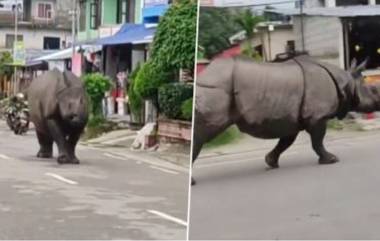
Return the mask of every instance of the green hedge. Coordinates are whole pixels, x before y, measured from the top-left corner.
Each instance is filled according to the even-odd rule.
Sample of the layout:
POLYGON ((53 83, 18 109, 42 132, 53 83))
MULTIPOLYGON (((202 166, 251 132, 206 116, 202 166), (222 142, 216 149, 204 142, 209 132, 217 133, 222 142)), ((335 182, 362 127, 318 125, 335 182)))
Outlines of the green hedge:
POLYGON ((99 73, 90 73, 92 74, 87 74, 83 76, 84 86, 85 84, 86 91, 91 101, 91 113, 96 116, 97 115, 102 115, 102 100, 106 91, 109 91, 112 85, 112 82, 110 78, 106 76, 99 73))
POLYGON ((158 88, 163 84, 169 82, 171 76, 166 72, 162 71, 158 68, 151 62, 146 62, 137 73, 136 78, 134 84, 134 91, 143 99, 150 99, 155 100, 157 97, 158 88))
POLYGON ((175 119, 184 119, 182 115, 182 106, 184 101, 187 100, 193 96, 193 86, 191 85, 180 83, 171 83, 163 85, 159 89, 159 94, 158 98, 159 106, 160 111, 168 118, 175 119))
POLYGON ((181 114, 183 119, 190 121, 192 120, 193 104, 193 98, 189 98, 182 103, 181 108, 181 114))

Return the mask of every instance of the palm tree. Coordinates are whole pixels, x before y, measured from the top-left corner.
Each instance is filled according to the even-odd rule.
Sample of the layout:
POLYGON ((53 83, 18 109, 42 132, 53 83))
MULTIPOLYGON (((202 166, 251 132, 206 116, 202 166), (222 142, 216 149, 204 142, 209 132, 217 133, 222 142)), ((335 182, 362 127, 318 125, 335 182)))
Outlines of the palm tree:
POLYGON ((243 53, 244 55, 248 55, 249 57, 253 57, 257 56, 257 53, 253 50, 251 42, 252 38, 254 37, 255 31, 254 31, 258 23, 262 22, 265 19, 261 16, 254 15, 250 9, 245 9, 239 13, 235 19, 235 21, 246 33, 246 40, 243 44, 243 53))

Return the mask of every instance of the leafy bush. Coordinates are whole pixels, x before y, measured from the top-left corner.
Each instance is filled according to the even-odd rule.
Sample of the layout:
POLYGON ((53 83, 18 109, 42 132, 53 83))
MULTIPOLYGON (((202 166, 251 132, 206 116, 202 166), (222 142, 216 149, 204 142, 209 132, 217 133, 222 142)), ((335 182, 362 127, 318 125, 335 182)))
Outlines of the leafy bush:
POLYGON ((193 104, 193 98, 189 98, 182 103, 181 108, 181 115, 183 119, 191 121, 192 120, 193 104))
POLYGON ((91 113, 96 116, 101 115, 102 115, 102 100, 106 91, 110 90, 111 86, 111 80, 110 78, 99 73, 92 73, 84 76, 83 78, 86 90, 87 93, 91 101, 91 113))
POLYGON ((10 52, 2 52, 4 53, 0 53, 0 76, 4 75, 8 76, 12 75, 12 73, 13 71, 11 66, 4 65, 13 62, 12 56, 10 52))
POLYGON ((159 94, 158 99, 159 103, 159 107, 162 113, 168 118, 177 119, 182 117, 182 112, 181 108, 184 101, 192 97, 193 95, 193 86, 181 83, 173 83, 169 84, 165 84, 159 88, 159 94))
POLYGON ((143 101, 139 95, 136 92, 134 88, 137 74, 141 68, 140 62, 130 74, 129 77, 129 84, 128 95, 129 105, 133 114, 137 116, 140 116, 143 101))
POLYGON ((152 53, 151 57, 154 63, 161 66, 162 69, 169 70, 184 68, 187 69, 191 69, 194 67, 195 49, 196 28, 197 8, 196 1, 186 0, 179 1, 175 1, 160 20, 157 29, 152 46, 152 53))
POLYGON ((158 88, 163 84, 169 82, 171 76, 166 72, 162 71, 155 65, 151 62, 146 62, 140 69, 137 74, 134 83, 134 91, 143 99, 149 99, 156 100, 157 96, 158 88))

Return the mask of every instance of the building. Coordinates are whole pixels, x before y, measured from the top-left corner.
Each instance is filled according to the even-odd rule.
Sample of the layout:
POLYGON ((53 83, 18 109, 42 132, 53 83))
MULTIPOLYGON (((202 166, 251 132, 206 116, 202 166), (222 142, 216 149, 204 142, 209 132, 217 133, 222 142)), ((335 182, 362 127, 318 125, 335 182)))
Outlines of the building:
MULTIPOLYGON (((71 43, 71 19, 69 15, 70 5, 71 0, 46 0, 42 1, 34 0, 17 0, 17 9, 19 9, 18 20, 18 33, 17 39, 23 41, 26 49, 30 49, 51 50, 64 48, 71 43)), ((0 5, 5 6, 0 9, 0 49, 5 50, 11 50, 13 47, 13 42, 15 38, 15 16, 14 12, 15 7, 11 4, 12 2, 16 3, 16 0, 4 0, 0 1, 0 5)))
POLYGON ((355 58, 360 62, 369 57, 370 59, 368 68, 372 69, 380 67, 380 0, 375 0, 305 0, 305 8, 302 9, 302 15, 300 9, 274 9, 269 11, 292 16, 295 39, 295 48, 298 50, 304 50, 308 51, 310 55, 321 60, 337 65, 343 68, 348 69, 352 60, 355 58))
POLYGON ((20 91, 25 88, 38 71, 47 68, 45 63, 32 61, 37 57, 53 52, 71 45, 71 18, 69 14, 71 6, 71 0, 46 0, 42 1, 34 0, 0 0, 0 51, 6 51, 13 52, 13 47, 15 39, 21 42, 22 54, 25 63, 14 63, 18 68, 17 75, 13 77, 12 81, 9 79, 5 79, 0 76, 0 92, 10 95, 16 91, 20 91), (17 38, 15 35, 16 15, 17 17, 17 38))
POLYGON ((107 100, 107 114, 113 114, 117 113, 123 115, 125 112, 123 105, 126 87, 128 83, 128 75, 135 69, 139 62, 145 62, 149 55, 149 45, 153 40, 156 27, 159 20, 169 6, 168 0, 109 0, 105 1, 97 0, 82 0, 78 2, 79 15, 79 21, 78 44, 82 45, 90 44, 102 46, 101 51, 91 57, 87 56, 82 53, 77 53, 73 59, 73 72, 79 75, 92 71, 90 62, 100 59, 99 71, 110 77, 115 83, 115 87, 107 100))

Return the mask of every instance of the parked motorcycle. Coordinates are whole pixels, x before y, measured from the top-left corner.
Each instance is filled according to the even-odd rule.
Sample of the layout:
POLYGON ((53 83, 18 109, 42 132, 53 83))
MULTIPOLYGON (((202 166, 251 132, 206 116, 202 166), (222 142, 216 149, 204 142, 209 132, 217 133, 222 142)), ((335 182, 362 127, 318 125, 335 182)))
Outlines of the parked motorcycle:
POLYGON ((5 112, 6 122, 9 127, 16 135, 20 135, 24 134, 28 131, 30 122, 29 119, 29 113, 28 104, 23 94, 21 93, 20 93, 10 98, 8 106, 5 112))

